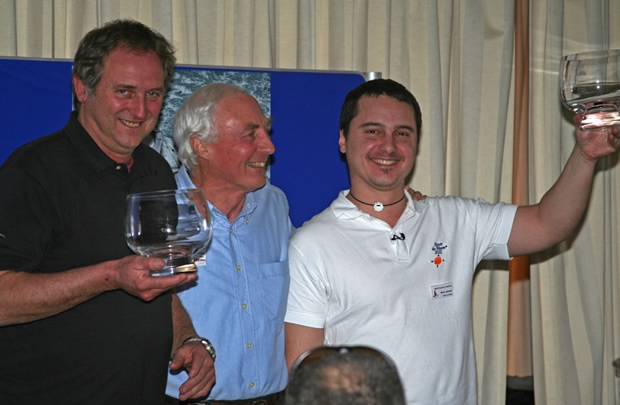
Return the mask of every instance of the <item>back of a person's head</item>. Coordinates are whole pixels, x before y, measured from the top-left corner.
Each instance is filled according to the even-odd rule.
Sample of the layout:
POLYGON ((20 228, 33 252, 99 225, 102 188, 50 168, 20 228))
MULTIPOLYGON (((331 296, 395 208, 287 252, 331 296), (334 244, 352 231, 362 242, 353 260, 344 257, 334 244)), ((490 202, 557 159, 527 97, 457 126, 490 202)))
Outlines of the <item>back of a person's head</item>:
POLYGON ((353 350, 334 351, 324 355, 308 364, 293 370, 287 390, 286 399, 286 405, 316 405, 320 404, 345 405, 405 405, 405 400, 402 385, 397 371, 387 358, 381 358, 382 354, 373 355, 353 348, 353 350))

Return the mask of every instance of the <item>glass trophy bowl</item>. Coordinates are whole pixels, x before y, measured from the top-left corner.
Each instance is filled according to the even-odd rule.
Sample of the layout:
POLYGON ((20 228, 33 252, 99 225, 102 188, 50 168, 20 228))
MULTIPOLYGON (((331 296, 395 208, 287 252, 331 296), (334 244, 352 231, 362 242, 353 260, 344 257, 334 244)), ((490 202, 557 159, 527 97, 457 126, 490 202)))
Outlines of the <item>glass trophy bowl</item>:
POLYGON ((198 189, 179 189, 129 194, 127 198, 127 208, 125 222, 125 231, 126 241, 131 250, 140 255, 150 257, 157 257, 165 260, 165 265, 161 270, 149 272, 151 276, 166 276, 181 273, 198 271, 193 261, 205 253, 212 236, 211 218, 206 200, 202 191, 198 189))
POLYGON ((620 49, 579 53, 563 57, 560 75, 561 85, 560 83, 561 98, 563 105, 576 113, 584 113, 585 116, 581 124, 581 129, 590 129, 609 126, 620 125, 620 49))

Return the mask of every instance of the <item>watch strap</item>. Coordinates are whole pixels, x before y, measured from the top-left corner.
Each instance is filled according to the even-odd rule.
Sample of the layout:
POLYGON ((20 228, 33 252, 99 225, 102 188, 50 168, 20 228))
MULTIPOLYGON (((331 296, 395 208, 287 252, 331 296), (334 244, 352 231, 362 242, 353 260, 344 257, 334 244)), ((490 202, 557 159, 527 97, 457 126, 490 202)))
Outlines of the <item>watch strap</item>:
POLYGON ((212 359, 214 362, 216 357, 216 352, 214 347, 211 342, 207 339, 203 337, 197 336, 191 336, 184 340, 182 344, 184 345, 191 342, 198 342, 202 344, 205 348, 212 359))

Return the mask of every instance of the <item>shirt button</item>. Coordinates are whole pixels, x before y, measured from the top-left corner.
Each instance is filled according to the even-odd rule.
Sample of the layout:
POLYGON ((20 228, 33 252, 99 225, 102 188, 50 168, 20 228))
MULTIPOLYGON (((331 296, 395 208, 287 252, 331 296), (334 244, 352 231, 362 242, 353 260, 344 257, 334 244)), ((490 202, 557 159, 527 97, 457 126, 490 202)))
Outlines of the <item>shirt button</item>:
POLYGON ((229 230, 229 231, 232 235, 233 232, 233 230, 232 226, 229 230))
POLYGON ((252 343, 247 343, 247 347, 248 349, 252 349, 253 346, 252 343))
POLYGON ((122 168, 122 166, 121 165, 117 165, 116 168, 116 170, 121 170, 122 168))
POLYGON ((237 271, 241 270, 241 265, 237 265, 236 268, 237 271))
POLYGON ((242 304, 242 309, 245 310, 247 309, 247 304, 243 303, 245 304, 242 304))
POLYGON ((253 388, 255 385, 254 381, 253 383, 252 381, 249 385, 250 388, 253 388))

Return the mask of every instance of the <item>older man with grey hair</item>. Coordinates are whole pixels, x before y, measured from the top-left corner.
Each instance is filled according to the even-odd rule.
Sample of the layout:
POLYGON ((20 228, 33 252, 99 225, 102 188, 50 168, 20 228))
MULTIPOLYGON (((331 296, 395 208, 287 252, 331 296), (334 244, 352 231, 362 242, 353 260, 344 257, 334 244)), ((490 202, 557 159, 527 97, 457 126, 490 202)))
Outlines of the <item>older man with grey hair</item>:
MULTIPOLYGON (((288 203, 283 191, 266 182, 266 168, 275 149, 270 137, 271 119, 267 118, 256 100, 243 89, 231 84, 213 83, 196 90, 184 103, 175 115, 174 136, 182 166, 175 177, 180 188, 201 188, 205 192, 213 222, 213 239, 205 255, 198 263, 199 280, 178 288, 178 295, 190 315, 199 334, 206 337, 217 350, 216 369, 216 384, 202 403, 217 404, 223 401, 233 401, 237 404, 279 404, 283 402, 283 391, 287 382, 287 368, 284 355, 284 316, 289 283, 287 242, 293 229, 288 213, 288 203)), ((175 397, 184 376, 172 372, 168 379, 168 404, 179 404, 175 397)))

